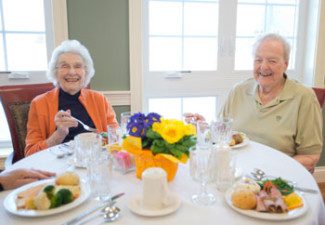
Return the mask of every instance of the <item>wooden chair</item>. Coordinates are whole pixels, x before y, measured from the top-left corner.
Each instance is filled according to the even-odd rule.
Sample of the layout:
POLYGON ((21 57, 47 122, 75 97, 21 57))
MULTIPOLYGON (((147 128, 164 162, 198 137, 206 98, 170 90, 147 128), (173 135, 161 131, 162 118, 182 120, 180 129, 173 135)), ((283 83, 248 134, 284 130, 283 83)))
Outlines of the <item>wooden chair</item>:
POLYGON ((54 88, 53 83, 44 83, 40 84, 15 85, 9 86, 0 86, 0 100, 3 106, 4 110, 8 123, 10 131, 12 142, 13 147, 13 151, 12 155, 7 158, 11 161, 6 160, 6 164, 13 163, 25 157, 24 156, 25 140, 27 132, 27 125, 28 115, 30 104, 33 98, 40 94, 44 93, 54 88))
POLYGON ((313 87, 314 92, 315 90, 316 95, 321 107, 323 107, 325 99, 325 88, 323 88, 313 87))

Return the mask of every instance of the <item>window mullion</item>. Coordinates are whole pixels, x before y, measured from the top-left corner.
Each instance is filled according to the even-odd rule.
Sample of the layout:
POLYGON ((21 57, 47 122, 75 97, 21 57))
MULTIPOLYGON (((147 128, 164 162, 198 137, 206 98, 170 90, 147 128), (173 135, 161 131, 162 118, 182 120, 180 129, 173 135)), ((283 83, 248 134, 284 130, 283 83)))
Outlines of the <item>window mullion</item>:
POLYGON ((229 74, 233 72, 234 64, 235 45, 236 29, 236 18, 237 0, 220 0, 219 5, 219 19, 218 42, 219 49, 218 53, 219 57, 218 58, 218 73, 225 74, 229 74))

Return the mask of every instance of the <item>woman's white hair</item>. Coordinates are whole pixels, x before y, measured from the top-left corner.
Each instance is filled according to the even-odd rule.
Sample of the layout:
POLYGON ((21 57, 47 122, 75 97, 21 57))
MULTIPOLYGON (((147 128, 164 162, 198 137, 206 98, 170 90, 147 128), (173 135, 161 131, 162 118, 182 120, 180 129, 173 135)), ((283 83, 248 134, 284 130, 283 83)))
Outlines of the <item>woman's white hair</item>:
POLYGON ((51 59, 49 63, 47 74, 46 74, 49 80, 56 86, 58 84, 56 75, 57 69, 57 65, 60 55, 64 54, 65 53, 72 53, 77 54, 84 60, 86 73, 84 87, 85 87, 89 84, 91 79, 94 75, 95 74, 95 70, 93 65, 93 61, 89 52, 87 48, 78 41, 76 40, 65 40, 57 47, 53 51, 51 59))
POLYGON ((269 34, 265 34, 259 37, 258 38, 254 44, 253 47, 253 56, 255 56, 256 51, 258 47, 259 47, 262 42, 269 40, 276 41, 280 42, 283 46, 284 52, 284 60, 285 58, 286 62, 289 62, 290 55, 290 51, 291 49, 290 45, 286 39, 280 35, 275 33, 267 33, 269 34))

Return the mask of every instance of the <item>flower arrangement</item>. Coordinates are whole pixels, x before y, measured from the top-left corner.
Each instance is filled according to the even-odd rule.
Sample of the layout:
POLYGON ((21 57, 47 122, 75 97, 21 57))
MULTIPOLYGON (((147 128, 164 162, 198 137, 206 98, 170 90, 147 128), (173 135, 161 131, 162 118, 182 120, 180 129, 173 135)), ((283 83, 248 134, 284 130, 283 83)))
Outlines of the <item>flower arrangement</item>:
MULTIPOLYGON (((196 144, 195 127, 191 124, 186 124, 182 121, 173 119, 164 119, 158 114, 153 112, 146 115, 140 112, 132 115, 127 125, 128 135, 124 138, 122 146, 123 148, 136 156, 154 157, 154 161, 162 158, 173 163, 180 163, 178 162, 186 163, 189 156, 189 149, 196 144)), ((157 166, 157 161, 148 164, 154 164, 146 167, 157 166)), ((141 174, 136 173, 139 178, 141 174)))

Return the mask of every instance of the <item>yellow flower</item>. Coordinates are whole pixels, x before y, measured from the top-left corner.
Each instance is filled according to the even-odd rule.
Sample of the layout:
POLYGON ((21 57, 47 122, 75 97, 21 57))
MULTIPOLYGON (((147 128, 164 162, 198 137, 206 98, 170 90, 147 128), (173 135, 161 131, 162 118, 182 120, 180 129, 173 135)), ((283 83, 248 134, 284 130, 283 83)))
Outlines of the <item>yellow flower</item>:
POLYGON ((154 131, 161 135, 164 140, 171 144, 178 142, 181 139, 186 135, 186 129, 184 124, 182 121, 171 119, 161 119, 161 122, 159 123, 154 123, 152 129, 153 127, 153 131, 154 131))
POLYGON ((196 134, 196 130, 195 126, 191 124, 187 124, 186 126, 185 124, 185 135, 195 135, 196 134))

